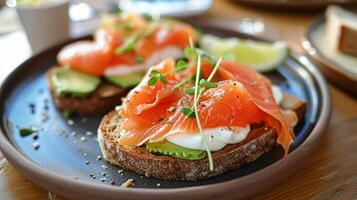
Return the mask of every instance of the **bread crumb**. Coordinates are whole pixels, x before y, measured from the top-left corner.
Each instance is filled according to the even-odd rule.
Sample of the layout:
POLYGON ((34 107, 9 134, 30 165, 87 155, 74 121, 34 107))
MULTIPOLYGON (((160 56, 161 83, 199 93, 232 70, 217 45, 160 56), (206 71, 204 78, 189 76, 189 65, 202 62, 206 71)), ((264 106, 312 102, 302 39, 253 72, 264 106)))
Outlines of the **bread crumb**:
POLYGON ((121 185, 121 189, 122 188, 134 187, 135 186, 134 183, 134 179, 129 179, 121 185))
POLYGON ((70 119, 69 121, 68 119, 68 125, 72 126, 73 124, 74 126, 74 121, 70 119))

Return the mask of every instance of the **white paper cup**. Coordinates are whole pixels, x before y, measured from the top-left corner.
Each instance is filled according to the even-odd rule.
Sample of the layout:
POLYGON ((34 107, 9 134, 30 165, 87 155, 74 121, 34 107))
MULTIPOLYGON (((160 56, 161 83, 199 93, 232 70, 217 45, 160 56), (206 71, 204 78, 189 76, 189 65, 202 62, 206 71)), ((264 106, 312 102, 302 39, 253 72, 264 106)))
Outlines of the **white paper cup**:
POLYGON ((36 53, 49 47, 60 42, 67 40, 69 37, 69 19, 68 15, 69 1, 67 0, 51 0, 47 2, 40 5, 16 5, 16 9, 21 23, 24 29, 33 53, 36 53))

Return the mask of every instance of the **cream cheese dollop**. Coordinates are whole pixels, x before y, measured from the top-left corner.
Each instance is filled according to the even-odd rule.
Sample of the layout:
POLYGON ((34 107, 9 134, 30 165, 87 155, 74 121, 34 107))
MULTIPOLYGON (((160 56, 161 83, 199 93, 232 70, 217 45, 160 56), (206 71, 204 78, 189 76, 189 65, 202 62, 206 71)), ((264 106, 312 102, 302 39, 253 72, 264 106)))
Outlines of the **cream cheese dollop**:
POLYGON ((163 60, 168 58, 172 58, 176 59, 184 57, 182 49, 179 48, 174 46, 169 46, 159 50, 154 53, 148 58, 143 63, 134 65, 135 66, 121 65, 113 66, 109 68, 104 72, 105 76, 118 76, 125 75, 138 72, 145 72, 151 66, 159 63, 163 60))
MULTIPOLYGON (((240 127, 236 126, 224 127, 208 128, 203 131, 206 138, 207 144, 210 151, 217 151, 223 149, 226 145, 239 143, 245 139, 250 131, 250 127, 249 125, 245 127, 240 127)), ((185 147, 190 149, 201 150, 205 151, 206 149, 200 133, 192 133, 180 132, 179 130, 174 132, 170 133, 170 135, 166 137, 167 140, 179 146, 185 147)))

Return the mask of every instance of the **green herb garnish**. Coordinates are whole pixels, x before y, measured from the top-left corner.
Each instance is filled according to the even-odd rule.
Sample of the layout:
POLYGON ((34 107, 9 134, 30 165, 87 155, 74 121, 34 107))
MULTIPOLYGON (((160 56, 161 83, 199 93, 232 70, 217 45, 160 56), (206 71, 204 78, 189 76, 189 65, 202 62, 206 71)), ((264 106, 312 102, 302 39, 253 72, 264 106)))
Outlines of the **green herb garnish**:
POLYGON ((189 42, 190 46, 185 48, 184 50, 184 54, 186 58, 190 58, 195 57, 199 55, 202 57, 206 57, 210 59, 211 61, 215 63, 216 62, 216 58, 211 54, 204 50, 199 48, 195 48, 193 44, 193 42, 191 37, 189 37, 189 42))
POLYGON ((19 131, 21 137, 26 137, 30 135, 35 132, 37 131, 33 128, 35 127, 28 127, 26 128, 21 128, 19 131))
POLYGON ((167 82, 164 75, 157 71, 156 70, 152 70, 150 73, 151 77, 148 81, 148 85, 152 86, 153 85, 159 80, 164 84, 168 83, 167 82))
POLYGON ((193 95, 195 92, 195 87, 191 87, 193 88, 189 88, 185 90, 185 93, 191 95, 193 95))
POLYGON ((204 134, 203 130, 198 113, 198 108, 197 110, 198 104, 198 103, 202 89, 201 87, 199 90, 199 83, 200 77, 199 77, 201 65, 201 57, 199 53, 197 61, 197 69, 196 76, 195 89, 194 98, 193 109, 196 117, 197 125, 206 149, 208 157, 209 163, 209 167, 210 171, 213 171, 214 167, 211 152, 208 146, 206 137, 204 134))
POLYGON ((194 56, 196 52, 195 52, 194 48, 188 47, 187 46, 184 50, 184 56, 187 58, 193 57, 194 56))
POLYGON ((189 65, 185 60, 178 60, 175 67, 175 71, 177 72, 182 71, 182 70, 187 68, 189 65))
POLYGON ((201 79, 199 83, 200 85, 201 86, 207 88, 216 88, 217 86, 217 84, 216 83, 210 82, 204 79, 201 79))
POLYGON ((173 91, 179 88, 187 83, 191 80, 191 77, 187 77, 187 78, 176 84, 172 89, 172 91, 173 91))
POLYGON ((157 82, 158 79, 159 78, 154 76, 152 77, 148 80, 148 85, 152 86, 153 85, 157 82))
POLYGON ((198 128, 205 146, 208 157, 209 163, 209 169, 212 171, 214 168, 212 156, 210 151, 208 147, 206 136, 204 134, 202 126, 199 118, 198 109, 197 109, 200 96, 206 88, 213 88, 217 87, 217 84, 215 83, 210 82, 214 76, 222 60, 222 58, 219 59, 213 69, 207 80, 203 79, 202 80, 200 74, 201 68, 201 56, 202 55, 198 54, 197 63, 197 70, 195 80, 195 84, 194 88, 191 88, 187 89, 186 92, 191 94, 193 89, 194 89, 194 98, 193 107, 191 108, 185 105, 182 109, 183 114, 188 117, 196 118, 198 128))
POLYGON ((183 113, 186 117, 195 118, 196 115, 194 110, 191 108, 187 106, 183 106, 185 107, 182 107, 182 111, 183 113))
POLYGON ((67 110, 63 112, 63 116, 66 118, 70 118, 74 113, 75 112, 67 110))
POLYGON ((116 55, 120 55, 120 54, 133 51, 135 49, 137 41, 137 38, 136 37, 132 37, 127 39, 126 39, 124 43, 119 47, 115 50, 116 55))

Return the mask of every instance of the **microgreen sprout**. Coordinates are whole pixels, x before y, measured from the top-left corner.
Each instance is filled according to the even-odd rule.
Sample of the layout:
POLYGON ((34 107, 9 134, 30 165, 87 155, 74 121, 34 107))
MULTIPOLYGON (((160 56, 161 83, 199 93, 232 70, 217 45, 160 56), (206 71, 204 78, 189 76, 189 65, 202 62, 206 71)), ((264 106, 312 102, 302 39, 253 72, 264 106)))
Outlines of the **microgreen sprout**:
POLYGON ((33 126, 28 126, 30 127, 23 128, 22 127, 19 131, 21 137, 25 137, 30 135, 35 132, 37 132, 36 128, 33 126))
POLYGON ((185 116, 188 117, 195 118, 196 115, 195 114, 194 108, 193 110, 192 108, 188 106, 184 106, 183 108, 182 106, 182 111, 185 116))
POLYGON ((164 84, 168 83, 167 82, 164 75, 159 72, 155 70, 152 70, 150 73, 151 78, 148 81, 148 85, 152 86, 153 85, 159 80, 164 84))
POLYGON ((179 88, 187 83, 191 80, 191 77, 187 77, 187 78, 183 80, 175 85, 174 86, 172 89, 172 91, 173 91, 179 88))
POLYGON ((202 89, 199 89, 199 82, 200 78, 199 73, 200 75, 201 61, 201 56, 199 53, 197 61, 197 69, 196 76, 195 89, 194 98, 193 109, 196 117, 197 125, 206 149, 208 157, 209 163, 209 167, 210 171, 213 171, 214 167, 213 165, 213 161, 212 157, 211 152, 208 146, 206 137, 204 134, 203 130, 198 113, 198 109, 197 108, 198 106, 199 96, 202 90, 202 89), (200 92, 198 91, 200 90, 200 92))
POLYGON ((216 62, 216 58, 212 55, 206 51, 202 49, 198 48, 195 48, 193 44, 193 41, 191 37, 189 37, 189 44, 190 46, 184 49, 184 54, 186 58, 190 58, 195 57, 199 55, 202 57, 206 57, 212 61, 212 62, 216 62))
POLYGON ((122 54, 123 53, 130 52, 134 50, 137 42, 137 37, 131 37, 127 39, 126 39, 122 45, 115 50, 115 54, 118 55, 122 54))
POLYGON ((217 84, 216 83, 210 82, 204 79, 201 79, 199 83, 200 85, 201 86, 207 88, 216 88, 217 86, 217 84))
POLYGON ((197 106, 198 107, 199 98, 205 89, 206 88, 216 88, 218 84, 211 82, 210 82, 213 78, 222 60, 222 56, 221 58, 219 58, 207 80, 201 78, 201 72, 200 74, 201 66, 201 56, 202 55, 198 54, 197 63, 197 69, 195 82, 195 86, 192 88, 186 89, 185 93, 190 94, 194 94, 194 98, 193 107, 191 108, 185 105, 182 109, 183 114, 188 117, 191 117, 196 119, 198 128, 205 146, 207 152, 209 163, 209 168, 212 172, 214 168, 214 166, 212 156, 210 151, 208 147, 207 140, 204 134, 202 126, 199 118, 197 106))
POLYGON ((189 88, 185 90, 185 93, 191 95, 193 95, 195 92, 195 87, 191 87, 193 88, 189 88))
POLYGON ((183 70, 187 68, 188 66, 189 68, 189 64, 184 60, 178 60, 175 67, 175 71, 178 72, 183 70))

